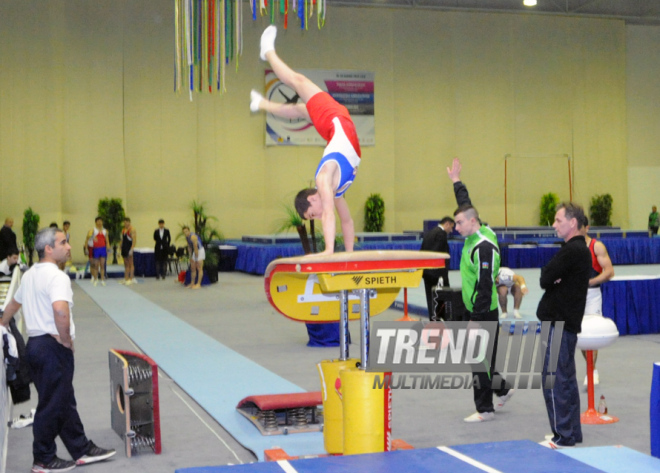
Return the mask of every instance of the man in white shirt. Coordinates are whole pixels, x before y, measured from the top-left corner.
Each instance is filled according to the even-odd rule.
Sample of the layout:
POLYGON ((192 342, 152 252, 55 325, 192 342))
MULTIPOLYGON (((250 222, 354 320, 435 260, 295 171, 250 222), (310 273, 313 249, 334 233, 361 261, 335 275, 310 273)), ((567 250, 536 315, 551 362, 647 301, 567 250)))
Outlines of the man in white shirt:
POLYGON ((70 254, 70 247, 63 232, 56 228, 45 228, 38 232, 35 239, 35 248, 39 256, 39 262, 26 272, 16 293, 4 312, 1 322, 5 328, 16 312, 22 308, 29 339, 26 348, 26 356, 39 399, 33 426, 33 473, 65 472, 82 465, 107 459, 115 454, 115 450, 107 450, 98 447, 86 437, 77 409, 73 387, 75 326, 72 319, 73 294, 69 277, 58 269, 58 264, 66 261, 70 254), (74 460, 64 460, 57 457, 55 440, 58 435, 74 460))

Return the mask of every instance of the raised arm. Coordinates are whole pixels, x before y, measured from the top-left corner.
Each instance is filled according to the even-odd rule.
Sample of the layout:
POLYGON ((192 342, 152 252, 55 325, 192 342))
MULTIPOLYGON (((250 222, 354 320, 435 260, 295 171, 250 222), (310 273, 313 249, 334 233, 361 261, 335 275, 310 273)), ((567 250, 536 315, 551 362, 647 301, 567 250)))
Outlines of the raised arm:
POLYGON ((448 175, 454 186, 454 192, 458 207, 459 206, 467 204, 468 205, 472 205, 467 189, 460 179, 460 174, 462 167, 458 158, 454 158, 452 163, 452 167, 447 169, 448 175))

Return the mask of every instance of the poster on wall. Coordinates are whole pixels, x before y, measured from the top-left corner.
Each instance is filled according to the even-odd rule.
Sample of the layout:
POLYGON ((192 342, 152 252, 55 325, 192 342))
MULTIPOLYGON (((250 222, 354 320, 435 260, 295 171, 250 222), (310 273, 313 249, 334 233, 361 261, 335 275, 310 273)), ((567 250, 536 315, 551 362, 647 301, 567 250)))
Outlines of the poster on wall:
MULTIPOLYGON (((303 74, 347 108, 355 125, 360 145, 365 146, 375 146, 374 109, 374 73, 358 71, 310 70, 299 70, 303 74)), ((288 145, 299 146, 326 146, 326 142, 317 132, 312 124, 304 119, 286 119, 267 113, 266 118, 266 146, 288 145)), ((281 82, 272 70, 265 70, 265 97, 274 102, 292 104, 302 103, 301 99, 292 89, 281 82)))

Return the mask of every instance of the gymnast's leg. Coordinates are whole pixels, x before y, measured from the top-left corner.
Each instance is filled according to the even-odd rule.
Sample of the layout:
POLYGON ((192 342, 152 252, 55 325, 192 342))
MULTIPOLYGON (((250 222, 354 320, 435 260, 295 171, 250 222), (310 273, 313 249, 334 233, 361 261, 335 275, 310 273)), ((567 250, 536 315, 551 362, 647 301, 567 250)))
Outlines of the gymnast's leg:
POLYGON ((286 118, 304 118, 310 120, 305 104, 308 100, 322 90, 305 76, 293 70, 285 63, 281 60, 275 51, 274 41, 275 41, 277 30, 275 26, 271 25, 263 32, 261 40, 261 52, 260 57, 269 62, 278 78, 297 93, 303 103, 293 104, 282 104, 272 102, 264 98, 257 92, 253 90, 251 93, 251 102, 250 107, 253 112, 261 110, 286 118))

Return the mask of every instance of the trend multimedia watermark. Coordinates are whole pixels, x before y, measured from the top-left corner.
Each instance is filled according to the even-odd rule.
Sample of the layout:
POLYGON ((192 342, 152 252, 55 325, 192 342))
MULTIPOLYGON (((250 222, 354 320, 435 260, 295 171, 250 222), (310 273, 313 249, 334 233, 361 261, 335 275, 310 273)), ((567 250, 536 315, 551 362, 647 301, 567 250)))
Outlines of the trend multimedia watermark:
POLYGON ((375 375, 374 388, 407 389, 469 389, 479 382, 478 372, 492 374, 491 382, 494 389, 505 386, 520 389, 551 388, 554 384, 560 344, 564 326, 564 322, 532 322, 511 326, 511 322, 504 322, 501 327, 498 322, 421 322, 373 322, 369 338, 369 361, 367 371, 387 374, 375 375), (428 375, 405 376, 397 373, 443 373, 443 375, 428 375), (449 373, 472 373, 468 375, 449 375, 449 373), (547 367, 545 378, 543 374, 544 363, 547 367))
POLYGON ((406 374, 395 376, 391 374, 384 374, 382 377, 378 374, 374 376, 373 389, 466 389, 471 389, 474 387, 480 387, 480 382, 478 376, 453 374, 454 375, 442 374, 431 375, 415 374, 406 374))

